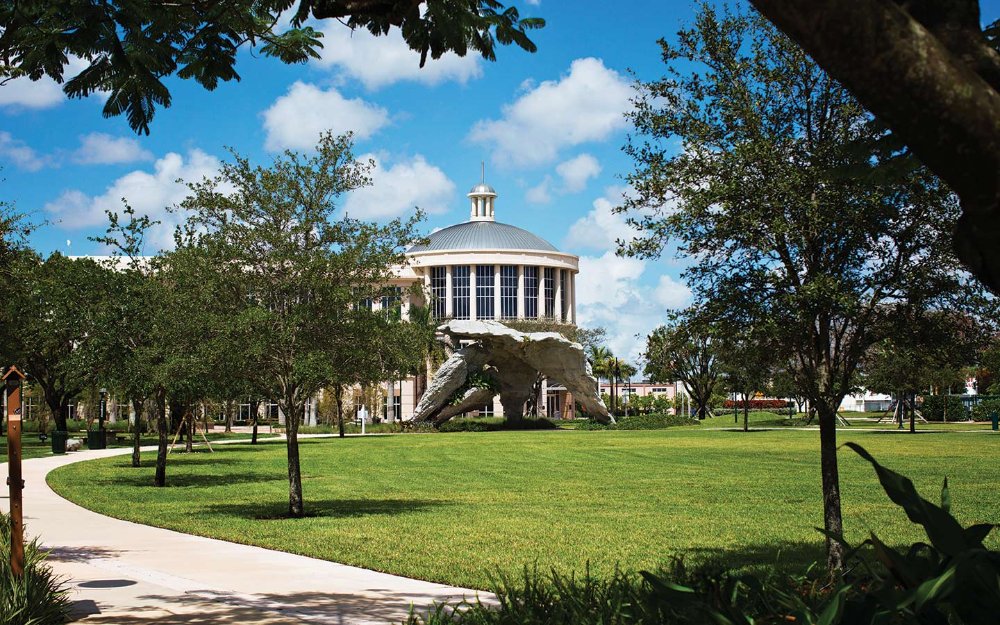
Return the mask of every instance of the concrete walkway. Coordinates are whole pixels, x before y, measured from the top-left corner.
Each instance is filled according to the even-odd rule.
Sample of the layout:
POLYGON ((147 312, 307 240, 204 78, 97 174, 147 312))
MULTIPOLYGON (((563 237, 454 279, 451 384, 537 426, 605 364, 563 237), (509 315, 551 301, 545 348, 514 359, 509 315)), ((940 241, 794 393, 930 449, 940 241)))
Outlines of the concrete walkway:
MULTIPOLYGON (((420 581, 286 553, 193 536, 109 518, 81 508, 56 495, 47 485, 44 477, 55 468, 79 461, 131 453, 128 448, 78 452, 24 461, 24 505, 27 536, 38 537, 45 548, 52 551, 48 561, 55 571, 68 579, 76 614, 85 623, 156 624, 257 623, 261 624, 324 623, 343 625, 402 622, 412 605, 419 613, 435 602, 475 599, 476 591, 420 581)), ((3 486, 0 509, 9 511, 8 490, 3 486)), ((0 475, 7 477, 6 464, 0 464, 0 475)), ((491 599, 488 593, 481 593, 485 602, 491 599)))

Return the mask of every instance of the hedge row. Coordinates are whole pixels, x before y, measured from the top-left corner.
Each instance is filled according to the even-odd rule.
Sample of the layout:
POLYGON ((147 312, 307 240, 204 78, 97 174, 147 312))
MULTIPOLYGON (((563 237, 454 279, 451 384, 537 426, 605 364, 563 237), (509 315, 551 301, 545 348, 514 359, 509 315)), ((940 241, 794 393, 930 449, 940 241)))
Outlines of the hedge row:
POLYGON ((679 426, 699 425, 701 423, 696 419, 687 417, 683 415, 659 414, 649 414, 647 415, 635 415, 618 419, 616 424, 605 424, 592 420, 581 421, 577 425, 577 430, 653 430, 679 426))
POLYGON ((762 410, 785 409, 791 406, 791 402, 785 400, 775 399, 753 399, 746 402, 742 400, 732 401, 734 400, 727 400, 723 402, 723 407, 729 409, 736 408, 743 409, 745 404, 751 410, 762 410))

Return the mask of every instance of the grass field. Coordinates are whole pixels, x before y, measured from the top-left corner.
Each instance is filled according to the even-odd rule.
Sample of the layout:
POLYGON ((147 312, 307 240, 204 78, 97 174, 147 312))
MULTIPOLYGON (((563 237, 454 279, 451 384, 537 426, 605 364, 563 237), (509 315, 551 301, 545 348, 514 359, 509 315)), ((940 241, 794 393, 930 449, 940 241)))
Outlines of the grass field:
MULTIPOLYGON (((172 454, 166 489, 152 488, 151 455, 142 469, 131 469, 127 456, 67 466, 52 473, 48 481, 61 495, 105 514, 182 531, 274 548, 419 578, 483 588, 496 571, 514 572, 537 563, 540 569, 581 570, 589 561, 592 571, 605 575, 617 565, 629 570, 653 567, 675 555, 691 563, 716 563, 728 566, 802 565, 822 556, 822 540, 812 528, 821 524, 817 432, 792 430, 743 433, 703 429, 697 426, 660 431, 604 432, 559 431, 409 435, 303 441, 301 446, 308 519, 285 519, 287 483, 283 443, 219 446, 216 453, 172 454)), ((953 509, 962 522, 1000 522, 1000 437, 984 433, 900 434, 858 430, 840 437, 861 443, 887 465, 913 477, 922 494, 936 501, 945 474, 952 485, 953 509)), ((922 537, 884 496, 869 465, 846 449, 840 455, 848 538, 857 542, 871 529, 891 543, 909 542, 922 537)))

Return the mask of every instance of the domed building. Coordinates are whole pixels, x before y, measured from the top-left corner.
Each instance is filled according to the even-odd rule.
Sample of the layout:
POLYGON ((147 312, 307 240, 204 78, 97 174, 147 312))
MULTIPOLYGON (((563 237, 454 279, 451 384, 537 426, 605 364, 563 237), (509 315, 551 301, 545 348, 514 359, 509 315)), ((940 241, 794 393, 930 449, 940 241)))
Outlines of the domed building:
MULTIPOLYGON (((415 283, 421 283, 429 301, 404 301, 402 307, 404 317, 411 303, 429 305, 435 319, 524 320, 544 319, 572 324, 576 322, 575 289, 576 276, 579 270, 579 257, 560 251, 546 240, 522 228, 496 221, 497 192, 489 185, 480 182, 467 195, 470 200, 470 217, 468 221, 433 232, 424 243, 413 246, 406 252, 410 264, 402 269, 395 283, 405 291, 415 283)), ((414 378, 397 383, 387 402, 386 417, 390 419, 408 418, 413 412, 419 392, 414 378)), ((564 408, 565 392, 555 385, 544 389, 539 409, 551 417, 568 416, 564 408)), ((494 406, 485 406, 481 413, 500 415, 502 410, 497 399, 494 406)))

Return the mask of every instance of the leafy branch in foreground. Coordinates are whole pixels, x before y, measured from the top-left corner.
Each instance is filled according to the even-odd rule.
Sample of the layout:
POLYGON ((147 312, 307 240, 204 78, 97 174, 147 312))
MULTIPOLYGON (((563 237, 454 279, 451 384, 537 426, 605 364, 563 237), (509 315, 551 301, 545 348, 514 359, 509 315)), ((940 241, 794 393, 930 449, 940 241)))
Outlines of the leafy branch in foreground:
POLYGON ((7 625, 47 625, 67 622, 69 607, 68 591, 63 580, 54 575, 51 569, 44 561, 46 554, 39 546, 36 538, 26 545, 24 574, 16 577, 10 566, 10 550, 11 546, 10 519, 8 515, 0 513, 0 623, 7 625))

